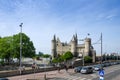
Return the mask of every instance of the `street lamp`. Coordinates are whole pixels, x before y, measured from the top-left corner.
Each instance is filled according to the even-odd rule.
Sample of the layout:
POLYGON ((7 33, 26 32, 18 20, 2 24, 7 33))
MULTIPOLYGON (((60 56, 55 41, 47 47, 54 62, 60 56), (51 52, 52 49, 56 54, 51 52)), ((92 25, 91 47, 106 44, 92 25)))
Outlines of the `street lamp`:
POLYGON ((22 58, 22 27, 23 23, 22 23, 18 26, 20 26, 20 74, 21 76, 22 64, 21 60, 22 58))
POLYGON ((83 58, 82 62, 83 60, 83 67, 85 62, 84 61, 84 49, 83 51, 83 55, 82 53, 83 58))

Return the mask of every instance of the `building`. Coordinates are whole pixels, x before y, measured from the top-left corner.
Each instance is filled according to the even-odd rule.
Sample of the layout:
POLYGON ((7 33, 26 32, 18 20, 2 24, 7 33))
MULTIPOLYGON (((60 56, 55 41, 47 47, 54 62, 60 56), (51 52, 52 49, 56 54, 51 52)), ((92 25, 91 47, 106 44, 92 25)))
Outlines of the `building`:
POLYGON ((76 57, 77 58, 83 56, 91 56, 93 60, 93 62, 95 62, 96 54, 96 52, 91 44, 91 38, 85 38, 83 41, 85 42, 82 44, 78 44, 78 40, 77 35, 76 33, 75 36, 74 34, 70 42, 69 43, 65 42, 65 43, 60 41, 60 39, 58 38, 56 38, 55 34, 51 42, 52 44, 52 58, 54 58, 58 56, 58 54, 61 55, 68 51, 71 51, 75 58, 76 57))

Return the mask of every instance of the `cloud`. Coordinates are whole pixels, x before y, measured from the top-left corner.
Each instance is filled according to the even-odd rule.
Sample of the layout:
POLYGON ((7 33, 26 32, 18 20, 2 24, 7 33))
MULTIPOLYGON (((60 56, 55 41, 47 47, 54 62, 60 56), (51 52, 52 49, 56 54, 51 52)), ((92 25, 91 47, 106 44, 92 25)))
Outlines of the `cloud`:
POLYGON ((97 16, 97 20, 113 20, 117 15, 114 14, 102 13, 97 16))
POLYGON ((111 20, 117 15, 112 14, 107 16, 106 17, 107 20, 111 20))

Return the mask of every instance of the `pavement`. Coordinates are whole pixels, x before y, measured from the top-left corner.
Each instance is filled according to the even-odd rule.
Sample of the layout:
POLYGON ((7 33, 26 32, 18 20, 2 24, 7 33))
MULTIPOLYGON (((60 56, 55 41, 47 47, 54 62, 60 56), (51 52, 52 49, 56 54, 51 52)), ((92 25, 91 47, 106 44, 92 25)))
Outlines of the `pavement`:
POLYGON ((44 79, 49 80, 69 80, 66 78, 69 78, 67 77, 73 74, 74 74, 74 70, 73 69, 69 69, 66 73, 66 71, 67 70, 63 69, 58 72, 57 70, 53 71, 46 72, 36 73, 24 75, 15 76, 11 77, 6 77, 10 80, 46 80, 44 79))

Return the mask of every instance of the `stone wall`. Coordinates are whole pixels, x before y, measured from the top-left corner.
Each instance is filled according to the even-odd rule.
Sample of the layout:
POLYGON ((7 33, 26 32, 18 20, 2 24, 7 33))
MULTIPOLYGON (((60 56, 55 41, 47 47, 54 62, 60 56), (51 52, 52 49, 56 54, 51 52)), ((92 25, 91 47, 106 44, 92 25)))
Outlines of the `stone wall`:
MULTIPOLYGON (((58 68, 56 67, 54 68, 45 68, 31 69, 26 69, 22 71, 22 75, 35 73, 49 71, 56 70, 58 68)), ((0 71, 0 75, 1 79, 3 77, 8 77, 13 76, 20 75, 20 71, 18 70, 11 70, 7 71, 0 71)))

